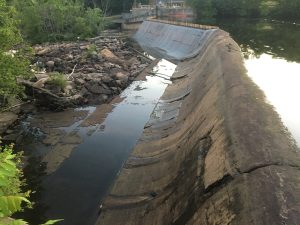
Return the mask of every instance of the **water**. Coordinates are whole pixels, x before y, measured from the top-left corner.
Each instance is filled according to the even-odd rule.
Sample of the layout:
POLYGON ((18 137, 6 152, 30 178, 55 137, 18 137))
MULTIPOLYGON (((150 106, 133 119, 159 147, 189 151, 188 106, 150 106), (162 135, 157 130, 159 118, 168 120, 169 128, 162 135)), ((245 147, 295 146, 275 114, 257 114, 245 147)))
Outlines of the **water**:
POLYGON ((279 114, 282 120, 292 134, 300 147, 300 103, 299 105, 300 90, 300 23, 294 21, 290 22, 266 20, 248 20, 244 19, 226 20, 220 21, 204 21, 216 25, 230 33, 233 38, 240 46, 243 53, 248 74, 253 80, 264 92, 266 96, 266 100, 273 106, 279 114))
MULTIPOLYGON (((57 152, 56 146, 50 147, 41 143, 42 137, 34 139, 33 143, 27 145, 26 152, 30 152, 28 165, 25 169, 30 189, 34 191, 31 198, 36 204, 33 209, 27 210, 19 216, 33 224, 39 224, 48 219, 65 219, 61 224, 76 225, 85 225, 94 224, 97 217, 100 204, 115 179, 123 164, 129 155, 141 134, 144 126, 149 119, 150 115, 166 87, 170 82, 169 77, 174 73, 176 65, 162 59, 152 71, 160 76, 148 76, 146 81, 135 81, 122 93, 121 98, 112 108, 108 107, 108 114, 104 121, 99 123, 99 114, 94 118, 98 123, 94 121, 87 123, 89 117, 97 111, 96 107, 80 108, 75 111, 83 113, 80 118, 64 127, 59 127, 51 132, 57 132, 65 137, 71 134, 72 140, 70 145, 58 144, 71 147, 66 150, 59 149, 63 152, 57 152)), ((34 116, 26 122, 27 127, 34 124, 34 116)), ((51 118, 52 114, 47 116, 51 118)))

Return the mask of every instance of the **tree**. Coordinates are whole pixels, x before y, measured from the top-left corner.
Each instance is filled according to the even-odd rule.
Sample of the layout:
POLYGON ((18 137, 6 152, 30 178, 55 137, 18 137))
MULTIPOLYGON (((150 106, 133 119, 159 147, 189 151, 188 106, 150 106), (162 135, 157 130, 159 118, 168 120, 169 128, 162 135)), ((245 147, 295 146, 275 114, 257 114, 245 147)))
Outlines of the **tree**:
POLYGON ((18 1, 16 5, 19 12, 19 17, 21 20, 21 29, 26 39, 33 43, 39 43, 49 41, 72 40, 79 38, 84 38, 98 35, 104 28, 107 24, 107 22, 103 16, 100 8, 94 8, 86 7, 83 0, 46 0, 42 1, 32 0, 18 1))
POLYGON ((216 15, 216 10, 213 4, 213 0, 188 0, 187 3, 193 7, 196 13, 198 18, 208 18, 212 17, 216 15))
POLYGON ((295 19, 300 18, 300 0, 277 0, 277 3, 271 13, 274 17, 285 19, 295 19))
POLYGON ((29 62, 27 59, 28 53, 25 48, 20 47, 22 43, 22 39, 20 33, 18 29, 18 22, 15 17, 16 13, 15 8, 11 6, 8 6, 5 0, 0 0, 0 107, 8 103, 9 98, 13 97, 21 93, 23 89, 17 84, 16 80, 17 76, 30 76, 29 67, 29 62))

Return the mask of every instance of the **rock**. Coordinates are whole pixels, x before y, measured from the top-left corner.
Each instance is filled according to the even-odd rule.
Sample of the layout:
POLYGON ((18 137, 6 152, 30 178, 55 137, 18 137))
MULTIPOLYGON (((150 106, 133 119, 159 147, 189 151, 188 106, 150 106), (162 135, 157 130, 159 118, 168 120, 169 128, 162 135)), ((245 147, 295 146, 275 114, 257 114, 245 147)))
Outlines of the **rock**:
POLYGON ((147 66, 147 64, 142 64, 137 67, 141 68, 146 68, 147 66))
POLYGON ((107 101, 109 97, 108 96, 103 94, 102 96, 101 94, 101 98, 105 103, 107 101))
POLYGON ((112 52, 108 49, 106 48, 102 50, 101 50, 100 54, 108 61, 114 63, 119 64, 117 65, 121 65, 125 67, 126 67, 124 60, 122 60, 118 57, 112 52))
POLYGON ((89 73, 93 73, 98 71, 94 68, 90 67, 85 70, 88 71, 89 73))
POLYGON ((107 76, 103 76, 101 79, 105 84, 106 82, 106 84, 111 82, 113 79, 111 77, 107 76))
POLYGON ((4 113, 0 113, 0 134, 4 133, 8 127, 12 125, 14 123, 15 123, 18 118, 18 117, 15 113, 9 112, 2 112, 4 113))
POLYGON ((18 134, 14 134, 16 133, 12 134, 6 135, 2 138, 2 140, 11 142, 15 142, 17 140, 18 136, 18 134))
POLYGON ((8 129, 7 131, 6 129, 6 134, 11 134, 15 131, 14 130, 8 129))
POLYGON ((66 56, 66 60, 73 60, 74 58, 75 57, 71 54, 69 54, 66 56))
POLYGON ((50 48, 49 47, 45 47, 47 48, 44 48, 40 50, 39 49, 36 53, 36 55, 44 55, 50 52, 50 48))
POLYGON ((85 86, 91 93, 96 94, 105 94, 110 95, 111 93, 111 91, 103 88, 103 87, 96 83, 91 85, 92 84, 87 83, 85 86))
POLYGON ((89 73, 89 76, 93 78, 92 79, 98 78, 98 79, 103 77, 103 74, 101 73, 89 73))
POLYGON ((64 90, 64 94, 65 92, 68 96, 70 94, 73 89, 73 86, 69 84, 64 88, 63 92, 64 90))
POLYGON ((76 84, 82 86, 80 85, 84 85, 85 81, 83 79, 79 78, 75 79, 75 82, 76 84))
POLYGON ((47 61, 46 64, 47 67, 52 68, 54 67, 55 63, 54 61, 47 61))
POLYGON ((48 77, 50 76, 46 77, 40 79, 32 85, 33 87, 42 88, 44 87, 46 82, 51 78, 48 77))
POLYGON ((100 82, 99 84, 104 88, 109 90, 109 87, 104 83, 100 82))
POLYGON ((125 73, 119 72, 115 75, 116 79, 123 81, 123 82, 127 82, 128 80, 128 75, 123 74, 125 73))
POLYGON ((100 65, 99 64, 95 64, 94 66, 97 70, 102 71, 103 69, 104 68, 100 65))
POLYGON ((45 73, 37 73, 33 75, 35 76, 37 80, 39 80, 43 78, 49 78, 49 75, 45 73))
POLYGON ((82 96, 86 96, 90 94, 90 92, 84 87, 83 87, 80 92, 79 94, 82 96))
POLYGON ((53 60, 55 63, 55 65, 60 64, 62 61, 62 59, 58 58, 54 58, 53 60))
POLYGON ((124 86, 123 85, 123 82, 120 80, 116 80, 116 84, 120 87, 124 86))

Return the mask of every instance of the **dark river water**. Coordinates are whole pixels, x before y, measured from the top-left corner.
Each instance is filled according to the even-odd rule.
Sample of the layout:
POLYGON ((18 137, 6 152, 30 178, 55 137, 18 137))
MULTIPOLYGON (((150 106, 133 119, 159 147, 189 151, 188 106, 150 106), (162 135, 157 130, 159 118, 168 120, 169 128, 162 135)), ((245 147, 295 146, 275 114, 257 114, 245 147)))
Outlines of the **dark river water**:
POLYGON ((119 99, 104 115, 96 114, 95 122, 86 122, 98 110, 99 106, 81 108, 59 113, 51 112, 33 115, 22 123, 23 130, 27 130, 28 140, 21 148, 28 159, 28 163, 24 170, 25 175, 29 189, 33 191, 30 200, 34 203, 33 207, 15 216, 25 219, 32 225, 38 225, 50 219, 64 219, 58 224, 69 225, 92 225, 96 221, 101 203, 130 153, 138 140, 149 117, 168 84, 172 83, 170 79, 177 65, 162 59, 157 64, 152 71, 154 75, 147 76, 145 80, 135 81, 122 93, 119 99), (47 137, 39 127, 44 127, 44 131, 50 128, 51 141, 45 145, 45 135, 47 137), (70 123, 65 123, 74 114, 79 114, 80 118, 70 123), (61 136, 59 142, 55 144, 56 133, 61 136), (103 116, 103 123, 98 119, 103 116), (49 125, 44 126, 50 121, 49 125))
POLYGON ((285 125, 292 134, 299 146, 300 144, 300 55, 300 22, 287 22, 271 20, 238 20, 205 21, 202 22, 213 24, 230 33, 233 38, 240 46, 244 56, 246 69, 248 70, 248 74, 257 85, 264 91, 267 102, 274 106, 275 110, 277 111, 285 125))

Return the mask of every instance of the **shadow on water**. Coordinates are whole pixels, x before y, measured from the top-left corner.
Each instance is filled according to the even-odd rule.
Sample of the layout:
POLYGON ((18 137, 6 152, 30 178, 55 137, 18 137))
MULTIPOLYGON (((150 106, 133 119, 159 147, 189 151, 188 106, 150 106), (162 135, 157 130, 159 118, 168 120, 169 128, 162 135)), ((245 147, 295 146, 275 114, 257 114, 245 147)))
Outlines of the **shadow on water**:
MULTIPOLYGON (((33 143, 26 145, 24 149, 28 156, 28 164, 25 170, 29 188, 34 191, 31 197, 36 203, 33 209, 29 209, 18 216, 28 220, 33 225, 42 223, 47 219, 56 219, 61 218, 65 220, 61 224, 76 225, 86 225, 93 224, 97 218, 99 207, 103 198, 107 193, 123 164, 129 155, 141 134, 144 126, 158 101, 170 80, 166 79, 174 73, 176 66, 166 60, 162 60, 153 68, 153 72, 163 74, 164 78, 156 76, 148 76, 146 81, 135 81, 122 93, 121 97, 122 101, 114 105, 103 122, 99 123, 88 123, 88 125, 82 126, 85 121, 97 111, 96 107, 92 107, 77 109, 84 111, 88 110, 89 114, 85 117, 71 125, 59 129, 65 132, 79 135, 82 140, 79 144, 74 147, 69 156, 59 160, 50 171, 43 158, 55 150, 52 147, 46 146, 36 139, 33 143)), ((62 157, 58 153, 57 157, 62 157)), ((49 161, 48 166, 52 163, 49 161)))

